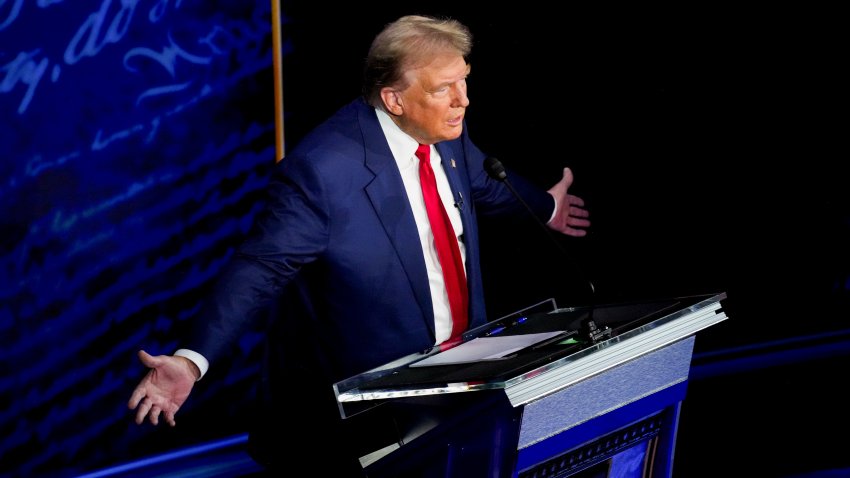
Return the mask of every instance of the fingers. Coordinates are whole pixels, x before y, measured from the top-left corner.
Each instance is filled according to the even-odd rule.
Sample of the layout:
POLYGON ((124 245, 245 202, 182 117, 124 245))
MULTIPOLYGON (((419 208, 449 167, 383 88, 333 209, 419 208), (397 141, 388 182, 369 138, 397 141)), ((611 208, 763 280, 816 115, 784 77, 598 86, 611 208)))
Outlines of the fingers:
POLYGON ((169 425, 173 427, 176 426, 175 414, 176 413, 172 411, 169 411, 165 412, 164 417, 166 421, 169 425))
POLYGON ((138 406, 140 401, 145 397, 146 393, 144 387, 140 384, 133 392, 128 402, 128 409, 134 409, 138 406))
POLYGON ((585 209, 576 207, 571 207, 569 212, 569 216, 574 217, 579 217, 584 218, 589 217, 589 213, 590 212, 585 209))
POLYGON ((581 197, 570 194, 569 195, 568 193, 567 198, 568 203, 572 206, 584 207, 585 206, 585 202, 584 201, 581 197))
POLYGON ((159 424, 159 417, 162 411, 160 407, 156 405, 154 405, 150 408, 150 412, 148 414, 148 418, 151 424, 155 426, 159 424))
POLYGON ((582 237, 586 236, 587 232, 586 230, 573 228, 573 227, 566 226, 560 230, 563 234, 568 235, 574 237, 582 237))
MULTIPOLYGON (((148 396, 148 388, 150 385, 152 371, 148 371, 146 375, 133 391, 128 402, 128 409, 135 409, 140 406, 140 402, 148 396)), ((150 406, 148 403, 148 409, 150 406)))
POLYGON ((574 195, 568 195, 567 199, 570 206, 567 218, 568 225, 586 227, 590 225, 590 221, 582 218, 587 218, 590 214, 588 210, 584 208, 585 203, 583 199, 574 195))
MULTIPOLYGON (((151 424, 157 425, 161 411, 161 407, 155 404, 149 395, 149 388, 151 385, 151 375, 155 370, 149 370, 148 373, 142 381, 134 390, 128 402, 128 409, 136 409, 135 420, 136 425, 141 425, 147 416, 151 424)), ((137 355, 144 365, 150 368, 154 368, 159 361, 154 357, 142 350, 140 350, 137 355)))
POLYGON ((591 222, 589 220, 580 218, 568 217, 566 223, 567 226, 576 227, 586 228, 590 226, 591 222))
POLYGON ((140 425, 145 421, 146 417, 150 423, 155 426, 159 424, 160 415, 162 415, 166 422, 171 426, 176 426, 176 420, 175 418, 176 410, 169 410, 164 412, 160 405, 156 404, 149 398, 146 398, 140 402, 135 417, 135 423, 140 425))
MULTIPOLYGON (((140 403, 137 409, 135 419, 135 423, 140 426, 144 421, 150 410, 152 406, 152 402, 148 399, 143 399, 140 403)), ((152 423, 154 423, 152 419, 152 423)))
POLYGON ((162 407, 156 404, 148 398, 146 398, 140 402, 135 417, 135 424, 140 425, 145 421, 146 417, 152 425, 157 426, 159 423, 160 416, 162 415, 166 423, 172 427, 176 426, 176 410, 171 410, 163 411, 162 407))

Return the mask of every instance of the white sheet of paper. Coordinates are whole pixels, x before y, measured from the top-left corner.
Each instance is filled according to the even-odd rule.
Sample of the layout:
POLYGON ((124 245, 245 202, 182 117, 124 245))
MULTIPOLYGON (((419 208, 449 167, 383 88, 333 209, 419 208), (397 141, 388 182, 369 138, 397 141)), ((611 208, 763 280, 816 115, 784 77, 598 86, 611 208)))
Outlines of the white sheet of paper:
POLYGON ((495 360, 506 356, 514 352, 564 333, 564 331, 555 331, 551 332, 487 337, 479 337, 443 352, 438 353, 410 365, 412 367, 466 363, 485 360, 495 360))

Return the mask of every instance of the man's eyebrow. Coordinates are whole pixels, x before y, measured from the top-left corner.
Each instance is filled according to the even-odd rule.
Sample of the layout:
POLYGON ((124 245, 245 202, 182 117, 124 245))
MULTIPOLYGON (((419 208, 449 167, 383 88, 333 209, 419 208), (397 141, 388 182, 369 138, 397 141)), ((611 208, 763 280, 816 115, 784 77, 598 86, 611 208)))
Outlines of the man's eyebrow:
POLYGON ((446 81, 444 84, 448 85, 457 81, 463 80, 470 75, 471 69, 471 67, 468 63, 467 66, 465 73, 460 77, 456 79, 446 81))

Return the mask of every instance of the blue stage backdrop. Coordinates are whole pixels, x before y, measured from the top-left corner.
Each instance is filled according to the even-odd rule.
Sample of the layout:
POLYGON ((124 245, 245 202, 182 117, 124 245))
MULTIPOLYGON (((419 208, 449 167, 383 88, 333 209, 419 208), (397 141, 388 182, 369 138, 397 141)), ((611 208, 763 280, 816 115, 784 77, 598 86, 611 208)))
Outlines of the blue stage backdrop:
POLYGON ((59 476, 72 475, 241 430, 233 424, 243 415, 250 393, 259 333, 245 335, 229 369, 197 390, 177 419, 195 406, 216 409, 228 421, 204 427, 136 426, 125 403, 144 372, 134 353, 141 347, 154 354, 174 352, 179 333, 261 205, 263 188, 275 157, 271 8, 269 0, 234 2, 199 0, 105 0, 78 2, 55 0, 0 0, 0 244, 0 474, 18 476, 59 476))

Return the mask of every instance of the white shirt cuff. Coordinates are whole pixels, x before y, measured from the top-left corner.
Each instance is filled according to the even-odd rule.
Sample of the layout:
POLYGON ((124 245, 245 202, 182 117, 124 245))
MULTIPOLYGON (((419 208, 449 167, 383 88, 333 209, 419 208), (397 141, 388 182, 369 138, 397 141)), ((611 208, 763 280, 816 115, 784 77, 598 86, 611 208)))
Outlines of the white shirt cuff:
POLYGON ((207 359, 200 354, 194 351, 187 349, 178 349, 173 355, 187 358, 197 366, 200 372, 200 377, 196 380, 199 381, 205 375, 209 367, 209 363, 207 359))
POLYGON ((554 205, 553 211, 549 219, 546 224, 550 224, 555 217, 558 209, 558 206, 557 201, 554 196, 552 196, 555 207, 554 205))

